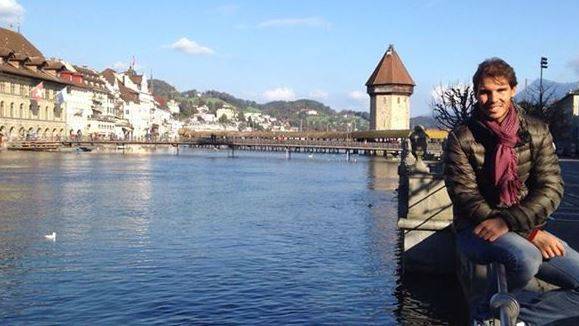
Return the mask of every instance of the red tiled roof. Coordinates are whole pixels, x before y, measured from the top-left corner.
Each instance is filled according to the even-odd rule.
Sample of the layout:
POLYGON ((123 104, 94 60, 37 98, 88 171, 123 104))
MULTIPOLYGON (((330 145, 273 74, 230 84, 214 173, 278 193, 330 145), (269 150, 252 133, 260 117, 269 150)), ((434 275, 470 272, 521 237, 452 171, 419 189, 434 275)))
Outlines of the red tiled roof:
POLYGON ((109 68, 108 68, 101 72, 101 74, 109 84, 114 85, 116 77, 115 76, 115 71, 109 68))
POLYGON ((0 47, 0 57, 6 57, 14 53, 14 51, 8 48, 2 47, 0 47))
POLYGON ((143 76, 141 75, 129 75, 129 77, 133 83, 140 86, 142 82, 143 76))
POLYGON ((12 65, 8 63, 0 64, 0 71, 3 72, 20 76, 38 79, 46 81, 50 81, 55 82, 62 84, 70 84, 70 83, 59 78, 50 75, 46 73, 41 70, 35 71, 28 68, 24 67, 17 68, 12 65))
POLYGON ((4 28, 0 28, 0 47, 6 48, 12 50, 17 53, 21 53, 25 55, 30 57, 34 56, 38 56, 43 57, 42 53, 31 43, 21 34, 4 28))
POLYGON ((393 84, 400 85, 410 85, 414 86, 415 84, 398 55, 394 49, 393 45, 390 45, 388 49, 380 61, 372 74, 366 83, 366 86, 389 85, 393 84))
POLYGON ((47 62, 45 69, 50 70, 61 70, 65 68, 65 66, 62 62, 55 60, 51 60, 53 59, 45 61, 47 62))
POLYGON ((45 61, 43 57, 33 56, 35 57, 28 57, 26 62, 24 63, 27 65, 37 66, 41 65, 45 63, 45 61))
POLYGON ((138 93, 132 90, 121 83, 118 83, 120 92, 120 96, 124 101, 129 102, 139 103, 139 100, 138 93))

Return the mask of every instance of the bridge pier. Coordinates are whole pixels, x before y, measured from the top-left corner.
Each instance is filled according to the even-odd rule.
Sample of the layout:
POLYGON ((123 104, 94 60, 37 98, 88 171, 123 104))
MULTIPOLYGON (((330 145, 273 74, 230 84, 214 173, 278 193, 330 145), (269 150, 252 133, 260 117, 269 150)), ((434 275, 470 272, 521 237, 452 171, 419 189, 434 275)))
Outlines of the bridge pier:
POLYGON ((291 151, 289 147, 287 147, 286 150, 286 159, 290 160, 291 158, 291 151))

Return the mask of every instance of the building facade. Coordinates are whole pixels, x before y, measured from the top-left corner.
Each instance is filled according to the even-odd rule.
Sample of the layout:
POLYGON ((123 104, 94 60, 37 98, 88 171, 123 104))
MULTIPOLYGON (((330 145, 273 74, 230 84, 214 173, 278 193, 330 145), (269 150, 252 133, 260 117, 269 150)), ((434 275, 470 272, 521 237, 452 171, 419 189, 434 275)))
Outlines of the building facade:
POLYGON ((0 145, 4 146, 9 142, 30 139, 62 139, 65 135, 66 113, 61 105, 56 101, 57 96, 68 84, 60 80, 51 68, 40 51, 35 48, 22 34, 0 27, 0 145))

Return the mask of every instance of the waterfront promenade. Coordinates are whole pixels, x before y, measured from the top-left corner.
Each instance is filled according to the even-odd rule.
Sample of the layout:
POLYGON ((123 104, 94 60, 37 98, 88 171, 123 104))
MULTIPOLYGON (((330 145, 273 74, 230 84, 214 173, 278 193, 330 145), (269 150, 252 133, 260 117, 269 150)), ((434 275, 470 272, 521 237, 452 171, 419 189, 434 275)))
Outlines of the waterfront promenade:
POLYGON ((565 185, 565 192, 563 200, 560 206, 554 214, 548 224, 548 230, 550 230, 568 243, 572 247, 579 251, 579 237, 576 236, 579 234, 579 171, 577 168, 578 160, 567 160, 563 159, 561 163, 563 178, 565 185))

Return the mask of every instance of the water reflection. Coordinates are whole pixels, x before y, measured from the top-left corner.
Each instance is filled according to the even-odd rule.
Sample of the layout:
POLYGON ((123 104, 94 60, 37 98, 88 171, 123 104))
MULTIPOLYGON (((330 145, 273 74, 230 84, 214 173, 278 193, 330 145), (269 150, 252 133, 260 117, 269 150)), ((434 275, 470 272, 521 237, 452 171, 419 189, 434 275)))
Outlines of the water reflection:
POLYGON ((395 208, 397 204, 397 193, 392 191, 398 189, 398 163, 378 158, 368 158, 369 188, 385 194, 381 201, 371 209, 375 222, 369 228, 373 241, 378 247, 375 253, 380 256, 389 273, 396 276, 396 284, 391 293, 396 299, 396 306, 394 312, 399 323, 411 325, 434 325, 463 324, 467 322, 467 309, 457 279, 453 276, 448 276, 413 274, 402 275, 400 255, 402 251, 402 237, 396 226, 397 212, 395 208))
POLYGON ((368 163, 369 188, 373 190, 379 190, 383 191, 388 190, 393 190, 397 189, 399 176, 398 175, 398 162, 378 157, 369 157, 368 163))

